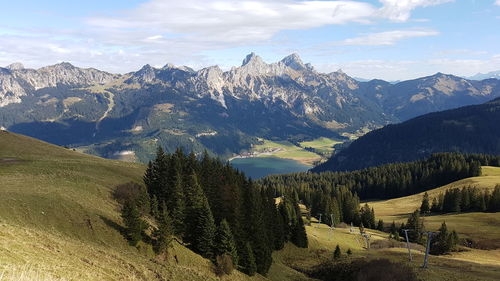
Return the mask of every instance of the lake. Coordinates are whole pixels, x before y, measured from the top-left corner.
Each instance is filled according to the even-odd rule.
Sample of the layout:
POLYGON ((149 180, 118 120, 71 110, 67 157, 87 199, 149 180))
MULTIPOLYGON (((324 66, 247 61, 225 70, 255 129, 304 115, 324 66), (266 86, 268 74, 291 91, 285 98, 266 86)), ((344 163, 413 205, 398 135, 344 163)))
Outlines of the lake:
POLYGON ((313 167, 305 165, 293 160, 279 158, 273 157, 254 157, 250 158, 237 158, 230 161, 231 165, 243 172, 249 177, 253 179, 257 179, 273 174, 282 174, 306 171, 313 167))

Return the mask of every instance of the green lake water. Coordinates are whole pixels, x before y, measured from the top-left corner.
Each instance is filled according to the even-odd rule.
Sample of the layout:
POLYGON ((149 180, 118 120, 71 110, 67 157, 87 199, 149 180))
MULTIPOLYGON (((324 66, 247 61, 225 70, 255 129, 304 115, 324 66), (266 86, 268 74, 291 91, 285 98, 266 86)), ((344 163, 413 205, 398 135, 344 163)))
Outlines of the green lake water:
POLYGON ((309 170, 311 166, 304 165, 296 161, 292 160, 273 157, 254 157, 250 158, 238 158, 234 159, 230 162, 232 166, 239 170, 243 172, 249 177, 253 179, 257 179, 273 174, 283 174, 297 172, 301 172, 309 170))

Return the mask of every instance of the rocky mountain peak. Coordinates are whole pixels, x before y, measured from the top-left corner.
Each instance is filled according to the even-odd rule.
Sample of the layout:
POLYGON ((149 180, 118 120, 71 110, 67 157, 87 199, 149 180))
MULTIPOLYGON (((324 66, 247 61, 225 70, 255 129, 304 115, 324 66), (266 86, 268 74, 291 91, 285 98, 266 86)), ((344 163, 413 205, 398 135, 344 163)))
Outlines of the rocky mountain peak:
POLYGON ((191 73, 192 73, 196 72, 191 68, 186 66, 175 66, 174 64, 168 63, 166 65, 162 67, 162 70, 179 70, 191 73))
POLYGON ((302 61, 298 54, 294 53, 282 59, 281 62, 287 66, 295 70, 303 70, 307 68, 307 67, 302 61))
POLYGON ((129 79, 128 82, 143 83, 149 83, 153 81, 156 77, 155 69, 150 65, 146 63, 141 69, 134 73, 133 74, 133 78, 129 79))
POLYGON ((45 69, 47 70, 51 69, 55 69, 62 70, 60 69, 69 70, 75 69, 77 68, 70 63, 68 62, 62 62, 54 65, 43 68, 41 69, 45 69))
POLYGON ((243 66, 252 65, 265 65, 265 63, 262 59, 262 58, 257 55, 253 52, 246 56, 242 63, 242 68, 243 66))
POLYGON ((17 63, 13 63, 7 66, 6 68, 13 71, 16 70, 20 70, 24 69, 24 65, 22 63, 16 62, 17 63))

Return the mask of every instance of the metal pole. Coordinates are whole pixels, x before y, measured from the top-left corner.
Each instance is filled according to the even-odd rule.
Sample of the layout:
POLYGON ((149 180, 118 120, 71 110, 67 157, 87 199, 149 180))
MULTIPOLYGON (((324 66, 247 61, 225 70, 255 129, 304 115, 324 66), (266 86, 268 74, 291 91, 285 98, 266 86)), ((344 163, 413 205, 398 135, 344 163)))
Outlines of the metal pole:
POLYGON ((427 232, 428 237, 426 251, 424 259, 424 264, 423 262, 422 268, 427 268, 428 266, 428 258, 431 242, 433 232, 427 232))
POLYGON ((362 235, 365 239, 366 243, 366 247, 369 251, 370 247, 370 235, 368 234, 362 234, 362 235))
POLYGON ((409 255, 409 260, 411 263, 412 259, 412 256, 410 246, 409 244, 408 231, 411 231, 408 229, 403 229, 403 230, 405 233, 407 247, 409 255))

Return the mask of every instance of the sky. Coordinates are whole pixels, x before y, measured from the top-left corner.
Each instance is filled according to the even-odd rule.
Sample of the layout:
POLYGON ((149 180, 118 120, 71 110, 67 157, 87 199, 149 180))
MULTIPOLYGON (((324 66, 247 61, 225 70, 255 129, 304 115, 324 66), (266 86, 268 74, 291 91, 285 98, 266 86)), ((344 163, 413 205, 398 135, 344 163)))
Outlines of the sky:
POLYGON ((440 72, 463 76, 500 70, 500 0, 354 0, 350 1, 262 0, 105 0, 44 0, 0 0, 0 67, 19 62, 32 69, 65 61, 80 67, 92 67, 115 73, 125 73, 138 70, 145 64, 160 67, 166 64, 185 65, 198 69, 217 64, 223 69, 239 66, 246 55, 254 51, 268 63, 275 62, 292 53, 298 53, 303 61, 311 63, 318 71, 327 73, 341 69, 350 76, 368 79, 378 78, 391 81, 411 79, 440 72))

